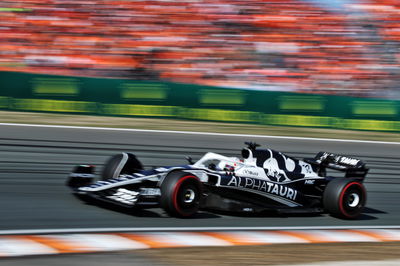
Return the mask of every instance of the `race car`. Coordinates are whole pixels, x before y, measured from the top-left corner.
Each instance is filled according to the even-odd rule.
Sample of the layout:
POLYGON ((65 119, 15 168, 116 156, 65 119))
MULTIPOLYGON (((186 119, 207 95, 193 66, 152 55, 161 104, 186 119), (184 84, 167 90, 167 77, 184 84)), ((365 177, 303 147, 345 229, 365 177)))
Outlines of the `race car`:
POLYGON ((96 178, 94 165, 78 165, 68 177, 67 184, 80 199, 134 209, 147 208, 162 208, 171 216, 184 218, 194 216, 198 211, 221 212, 235 214, 252 214, 327 213, 338 218, 353 219, 359 217, 366 203, 366 191, 363 182, 369 170, 364 162, 358 159, 326 152, 320 152, 313 158, 300 160, 271 149, 260 149, 258 143, 246 142, 246 147, 241 150, 241 157, 227 157, 210 151, 194 163, 189 156, 187 165, 146 169, 133 153, 123 153, 112 156, 105 164, 99 177, 96 178), (342 173, 340 177, 327 175, 327 169, 332 169, 342 173))

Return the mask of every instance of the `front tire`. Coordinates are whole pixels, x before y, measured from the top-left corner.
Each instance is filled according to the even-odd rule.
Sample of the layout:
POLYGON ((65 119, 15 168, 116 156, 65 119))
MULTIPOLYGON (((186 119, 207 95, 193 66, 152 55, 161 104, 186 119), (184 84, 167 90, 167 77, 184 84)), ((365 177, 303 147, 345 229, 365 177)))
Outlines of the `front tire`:
POLYGON ((200 181, 197 177, 192 174, 178 171, 170 173, 166 176, 161 185, 161 191, 160 204, 163 209, 171 216, 178 217, 189 217, 193 215, 197 212, 199 208, 202 191, 202 185, 200 181))
POLYGON ((327 212, 333 216, 346 219, 354 219, 358 217, 361 213, 366 203, 366 191, 364 185, 360 181, 353 179, 337 178, 328 183, 323 196, 323 201, 324 207, 327 212))

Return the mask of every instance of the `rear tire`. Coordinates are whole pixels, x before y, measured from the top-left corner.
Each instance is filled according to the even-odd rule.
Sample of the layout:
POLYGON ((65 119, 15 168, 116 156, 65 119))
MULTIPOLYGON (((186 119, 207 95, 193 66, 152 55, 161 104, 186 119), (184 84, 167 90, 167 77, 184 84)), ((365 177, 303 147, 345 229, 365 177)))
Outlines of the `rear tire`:
POLYGON ((163 209, 171 216, 178 217, 189 217, 195 214, 199 209, 200 202, 202 191, 202 185, 200 181, 197 177, 192 174, 178 171, 170 173, 166 176, 161 185, 161 191, 160 204, 163 209))
POLYGON ((358 217, 361 213, 366 203, 366 191, 364 185, 359 181, 354 179, 338 178, 329 182, 324 192, 323 199, 324 208, 327 212, 333 216, 346 219, 354 219, 358 217))
POLYGON ((102 170, 101 176, 101 180, 105 180, 113 178, 117 178, 120 174, 131 174, 143 170, 143 166, 134 154, 128 153, 120 153, 122 154, 117 154, 109 158, 105 164, 102 170))

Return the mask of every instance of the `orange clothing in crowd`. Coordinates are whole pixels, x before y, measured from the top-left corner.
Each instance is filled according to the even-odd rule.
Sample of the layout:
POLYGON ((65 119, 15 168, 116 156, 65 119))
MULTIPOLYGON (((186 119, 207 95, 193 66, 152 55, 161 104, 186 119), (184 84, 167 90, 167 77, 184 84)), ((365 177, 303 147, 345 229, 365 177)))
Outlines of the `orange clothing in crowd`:
POLYGON ((328 10, 304 0, 224 0, 174 1, 156 0, 146 1, 134 0, 126 1, 104 0, 21 0, 17 1, 1 1, 0 6, 0 70, 55 74, 126 78, 180 82, 239 88, 344 94, 359 96, 383 96, 386 90, 397 89, 397 80, 400 69, 400 54, 397 48, 400 40, 400 2, 396 0, 367 0, 346 4, 342 10, 328 10))

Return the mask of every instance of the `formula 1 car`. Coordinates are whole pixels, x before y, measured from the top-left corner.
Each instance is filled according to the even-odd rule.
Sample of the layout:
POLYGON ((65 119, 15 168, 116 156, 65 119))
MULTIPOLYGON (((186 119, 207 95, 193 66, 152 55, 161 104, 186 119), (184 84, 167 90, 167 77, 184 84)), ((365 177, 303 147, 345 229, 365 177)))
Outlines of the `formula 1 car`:
POLYGON ((360 215, 366 202, 366 192, 363 182, 368 170, 365 163, 358 159, 320 151, 314 158, 300 160, 271 149, 259 149, 257 143, 247 143, 241 154, 242 158, 229 157, 209 152, 196 162, 187 157, 189 164, 181 166, 154 168, 146 171, 135 155, 128 153, 114 155, 107 161, 100 175, 100 180, 95 181, 94 166, 88 165, 78 165, 67 179, 67 184, 79 198, 135 209, 161 207, 171 216, 180 217, 191 217, 200 210, 237 214, 252 213, 328 213, 338 218, 355 219, 360 215), (327 175, 327 168, 343 172, 343 177, 335 177, 327 175))

